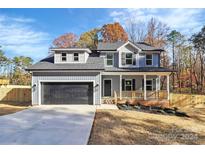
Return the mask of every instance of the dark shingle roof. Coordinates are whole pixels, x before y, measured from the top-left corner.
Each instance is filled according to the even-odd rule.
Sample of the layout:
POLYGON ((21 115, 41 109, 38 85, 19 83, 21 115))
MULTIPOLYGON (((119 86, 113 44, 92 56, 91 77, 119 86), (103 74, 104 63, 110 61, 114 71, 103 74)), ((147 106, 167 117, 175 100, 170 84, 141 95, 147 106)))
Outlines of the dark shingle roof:
MULTIPOLYGON (((107 50, 116 50, 121 46, 127 42, 122 42, 108 43, 100 42, 99 41, 97 50, 102 50, 100 51, 107 50)), ((157 48, 150 45, 144 42, 138 42, 136 43, 130 42, 134 44, 139 48, 144 51, 164 51, 163 49, 157 48)))
POLYGON ((99 42, 98 45, 97 50, 115 50, 124 44, 126 42, 121 42, 109 43, 99 42))
POLYGON ((159 67, 147 67, 131 68, 124 68, 110 67, 106 67, 105 70, 107 72, 172 72, 172 70, 167 68, 159 67))
POLYGON ((157 48, 150 45, 144 42, 138 42, 136 43, 135 44, 135 45, 144 51, 165 51, 163 49, 157 48))
POLYGON ((102 57, 90 57, 88 58, 86 63, 80 63, 58 64, 54 64, 54 55, 52 54, 39 62, 33 65, 26 69, 29 71, 40 70, 104 70, 104 61, 102 57))

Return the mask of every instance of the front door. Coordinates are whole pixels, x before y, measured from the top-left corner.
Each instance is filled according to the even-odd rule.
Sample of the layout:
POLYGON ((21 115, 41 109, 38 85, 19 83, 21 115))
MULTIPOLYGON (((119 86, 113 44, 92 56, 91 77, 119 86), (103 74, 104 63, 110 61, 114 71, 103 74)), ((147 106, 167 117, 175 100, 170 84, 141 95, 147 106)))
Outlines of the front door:
POLYGON ((109 79, 105 79, 104 82, 104 96, 106 97, 107 96, 111 96, 112 94, 112 89, 111 91, 112 85, 111 87, 112 81, 109 79))

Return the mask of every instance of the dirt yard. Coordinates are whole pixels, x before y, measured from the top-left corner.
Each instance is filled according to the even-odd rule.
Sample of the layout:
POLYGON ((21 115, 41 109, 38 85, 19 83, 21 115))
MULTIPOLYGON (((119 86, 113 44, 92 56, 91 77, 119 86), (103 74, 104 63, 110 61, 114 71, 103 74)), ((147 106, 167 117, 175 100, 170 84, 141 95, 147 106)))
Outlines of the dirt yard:
POLYGON ((156 145, 161 144, 205 144, 205 106, 200 106, 193 109, 189 108, 184 108, 183 111, 187 111, 188 115, 190 115, 190 118, 162 115, 153 114, 134 111, 110 110, 97 110, 95 119, 91 134, 90 139, 88 144, 140 144, 152 144, 156 145))
POLYGON ((16 104, 10 103, 0 103, 0 116, 14 113, 28 108, 29 106, 24 104, 18 103, 19 104, 15 103, 16 104))

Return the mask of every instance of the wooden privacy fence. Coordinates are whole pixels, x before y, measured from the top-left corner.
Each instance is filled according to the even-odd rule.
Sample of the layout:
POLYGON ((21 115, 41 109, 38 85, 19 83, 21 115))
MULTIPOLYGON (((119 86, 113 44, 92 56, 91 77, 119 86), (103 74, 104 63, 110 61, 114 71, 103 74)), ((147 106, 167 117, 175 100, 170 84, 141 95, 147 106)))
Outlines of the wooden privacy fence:
POLYGON ((205 95, 188 94, 179 94, 171 93, 170 96, 170 105, 173 106, 179 106, 181 107, 189 105, 204 104, 205 104, 205 95))
POLYGON ((30 103, 31 101, 31 90, 30 86, 20 86, 16 85, 12 86, 13 85, 7 85, 9 86, 0 87, 0 102, 11 102, 26 103, 26 102, 30 103))

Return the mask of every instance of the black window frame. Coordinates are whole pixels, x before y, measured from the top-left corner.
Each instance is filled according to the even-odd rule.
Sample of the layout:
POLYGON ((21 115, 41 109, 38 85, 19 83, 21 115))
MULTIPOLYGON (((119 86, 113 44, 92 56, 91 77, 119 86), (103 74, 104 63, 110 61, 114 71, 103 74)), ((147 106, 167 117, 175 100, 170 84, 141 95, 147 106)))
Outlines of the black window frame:
POLYGON ((133 53, 126 53, 125 56, 125 64, 128 65, 133 65, 133 53), (131 60, 131 63, 127 63, 128 60, 131 60), (132 55, 130 56, 132 57, 127 57, 128 54, 132 55))
POLYGON ((122 79, 122 91, 135 91, 136 89, 136 81, 133 77, 133 79, 128 78, 130 79, 122 79), (130 81, 130 84, 128 85, 127 86, 127 81, 130 81), (126 87, 131 87, 129 89, 126 87))
POLYGON ((67 53, 63 52, 61 54, 61 59, 63 62, 67 61, 67 53))
POLYGON ((78 62, 79 60, 79 53, 75 52, 74 54, 73 52, 73 60, 74 62, 78 62), (76 53, 77 55, 78 56, 75 55, 76 53))
POLYGON ((114 54, 112 53, 107 53, 106 56, 106 66, 113 66, 114 62, 114 54), (108 61, 112 61, 112 65, 108 65, 108 61), (107 55, 112 55, 112 59, 107 57, 109 56, 107 55))
POLYGON ((146 54, 146 66, 152 66, 153 64, 153 55, 151 54, 146 54), (147 58, 147 56, 151 56, 151 58, 147 58), (150 63, 151 61, 151 65, 150 63))

